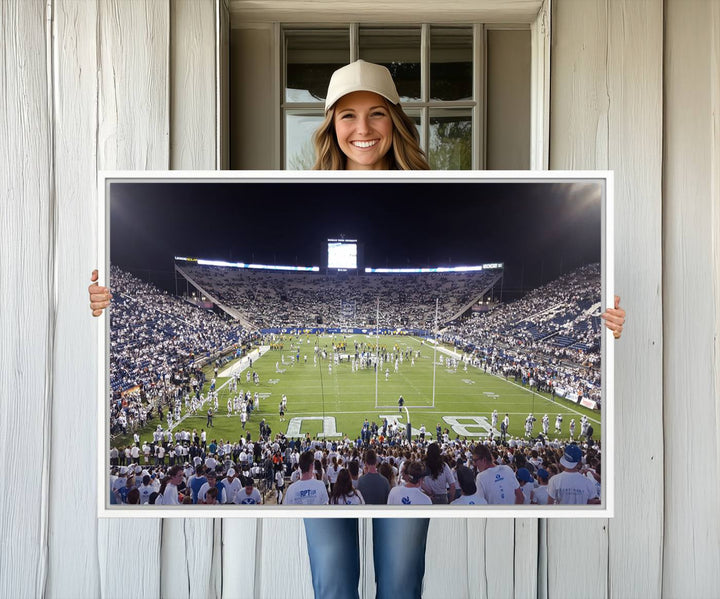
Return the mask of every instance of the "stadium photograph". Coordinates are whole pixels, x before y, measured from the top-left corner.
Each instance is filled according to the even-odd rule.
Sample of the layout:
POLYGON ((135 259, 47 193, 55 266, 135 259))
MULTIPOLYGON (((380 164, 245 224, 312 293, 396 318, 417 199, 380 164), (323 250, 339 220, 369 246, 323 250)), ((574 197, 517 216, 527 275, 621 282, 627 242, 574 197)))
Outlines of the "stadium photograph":
POLYGON ((446 183, 403 180, 390 182, 167 180, 117 180, 108 183, 110 290, 107 391, 102 401, 106 439, 103 492, 108 509, 124 510, 183 505, 190 509, 244 510, 244 506, 373 506, 447 505, 479 510, 494 505, 536 508, 553 504, 604 504, 607 482, 603 475, 602 292, 603 180, 545 181, 460 180, 446 183))

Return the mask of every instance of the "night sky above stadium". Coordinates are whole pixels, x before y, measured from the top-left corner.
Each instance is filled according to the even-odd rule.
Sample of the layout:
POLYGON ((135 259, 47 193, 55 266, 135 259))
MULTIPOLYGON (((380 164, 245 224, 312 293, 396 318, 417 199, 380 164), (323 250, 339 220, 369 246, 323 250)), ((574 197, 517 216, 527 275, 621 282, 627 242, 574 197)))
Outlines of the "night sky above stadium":
POLYGON ((236 183, 140 182, 111 184, 111 263, 170 289, 173 255, 239 262, 308 266, 321 265, 321 255, 328 238, 357 239, 364 247, 365 267, 421 267, 474 265, 492 262, 505 262, 505 290, 531 289, 581 265, 600 261, 601 237, 601 188, 597 182, 494 183, 480 181, 468 183, 387 182, 383 183, 236 183))

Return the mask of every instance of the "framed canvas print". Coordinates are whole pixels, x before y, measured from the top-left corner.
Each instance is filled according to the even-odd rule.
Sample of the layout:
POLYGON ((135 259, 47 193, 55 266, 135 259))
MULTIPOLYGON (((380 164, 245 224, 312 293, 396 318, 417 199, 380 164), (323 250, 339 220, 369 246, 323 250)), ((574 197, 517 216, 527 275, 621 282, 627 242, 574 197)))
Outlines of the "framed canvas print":
POLYGON ((101 318, 98 429, 99 515, 105 517, 515 517, 609 517, 613 515, 613 336, 602 324, 601 312, 613 304, 612 173, 606 172, 104 172, 99 174, 100 280, 112 289, 113 301, 101 318))

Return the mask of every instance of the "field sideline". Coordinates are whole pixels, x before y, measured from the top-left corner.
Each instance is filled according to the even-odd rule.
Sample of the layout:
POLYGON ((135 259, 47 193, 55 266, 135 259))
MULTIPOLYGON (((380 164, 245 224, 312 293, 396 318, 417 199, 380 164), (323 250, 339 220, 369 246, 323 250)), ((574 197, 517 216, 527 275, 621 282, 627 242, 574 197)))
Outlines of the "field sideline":
MULTIPOLYGON (((554 428, 556 413, 563 413, 561 439, 568 439, 571 417, 576 421, 576 439, 580 431, 580 416, 585 413, 592 421, 596 441, 601 439, 600 414, 559 398, 554 401, 547 394, 532 392, 513 381, 485 373, 480 369, 459 362, 456 370, 447 369, 447 354, 438 349, 437 358, 443 355, 443 365, 436 364, 435 407, 431 407, 433 391, 433 346, 414 337, 382 335, 378 343, 388 351, 421 351, 413 366, 408 358, 400 364, 398 374, 394 370, 394 363, 385 362, 377 378, 378 405, 387 407, 375 408, 376 380, 374 367, 353 372, 349 360, 344 360, 328 369, 333 343, 346 343, 347 350, 339 352, 355 354, 354 343, 367 344, 365 348, 374 351, 375 338, 366 335, 306 336, 286 336, 275 339, 284 346, 270 351, 253 361, 252 370, 259 374, 260 383, 246 382, 246 372, 241 373, 237 388, 260 393, 260 412, 253 412, 244 432, 238 415, 227 416, 228 378, 217 378, 219 405, 207 438, 235 441, 249 431, 254 439, 258 439, 260 419, 264 418, 274 433, 281 432, 289 436, 323 433, 323 421, 329 433, 333 425, 338 439, 347 434, 352 440, 358 437, 365 418, 382 426, 382 416, 396 417, 403 426, 408 422, 406 412, 399 413, 397 399, 402 393, 415 433, 423 424, 434 439, 436 425, 450 429, 450 437, 484 438, 489 431, 492 410, 497 409, 500 421, 507 412, 510 418, 510 436, 523 437, 525 419, 530 411, 538 418, 532 433, 542 432, 541 419, 546 412, 550 418, 550 437, 555 439, 554 428), (288 402, 284 422, 280 422, 278 407, 283 394, 287 394, 288 402), (316 343, 328 352, 328 359, 314 360, 316 343), (386 381, 385 368, 390 371, 386 381)), ((208 402, 198 415, 186 414, 183 403, 182 421, 176 428, 199 431, 206 428, 208 402)), ((156 417, 140 433, 141 441, 152 440, 152 432, 159 422, 165 428, 167 424, 156 417)), ((112 440, 111 445, 122 447, 132 442, 132 435, 124 435, 112 440)), ((207 381, 202 394, 207 395, 213 367, 205 367, 207 381)))

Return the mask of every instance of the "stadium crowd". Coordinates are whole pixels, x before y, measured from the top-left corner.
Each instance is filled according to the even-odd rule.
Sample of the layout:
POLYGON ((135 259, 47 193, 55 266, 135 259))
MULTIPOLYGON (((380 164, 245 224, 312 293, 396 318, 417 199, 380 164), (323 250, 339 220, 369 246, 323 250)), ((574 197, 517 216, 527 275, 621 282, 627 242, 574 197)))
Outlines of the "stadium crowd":
POLYGON ((524 504, 546 505, 554 503, 568 505, 600 503, 601 493, 601 446, 590 438, 578 443, 561 442, 539 435, 535 438, 514 438, 504 441, 491 437, 481 441, 456 438, 450 441, 446 431, 439 441, 431 441, 429 435, 411 442, 398 438, 386 439, 381 428, 375 436, 353 440, 287 439, 281 434, 264 436, 254 442, 249 435, 235 442, 210 440, 196 431, 160 432, 156 442, 144 446, 140 456, 130 447, 110 453, 110 504, 194 505, 223 504, 251 505, 264 503, 294 505, 427 504, 481 505, 524 504))
POLYGON ((251 334, 229 319, 175 297, 111 265, 110 280, 115 295, 110 316, 110 378, 111 392, 110 421, 111 433, 128 432, 143 424, 165 405, 172 409, 176 400, 191 394, 198 397, 204 378, 198 363, 224 351, 240 345, 251 338, 251 334))
POLYGON ((522 299, 511 303, 497 305, 486 313, 476 314, 462 322, 450 326, 443 331, 442 340, 463 349, 474 356, 475 363, 497 374, 502 374, 543 391, 554 392, 565 396, 573 394, 601 403, 600 372, 600 271, 598 263, 583 267, 531 292, 522 299))
POLYGON ((444 323, 456 317, 475 300, 481 297, 497 279, 500 271, 484 271, 461 273, 395 274, 369 274, 345 276, 327 276, 320 274, 285 272, 193 265, 183 265, 182 269, 194 281, 220 302, 238 310, 259 328, 282 326, 293 327, 316 326, 318 319, 325 326, 343 326, 372 327, 376 325, 377 301, 379 297, 380 315, 380 326, 393 328, 400 327, 433 331, 435 326, 436 298, 440 299, 438 321, 444 323))
MULTIPOLYGON (((162 421, 179 403, 193 397, 202 405, 200 394, 204 379, 197 362, 260 336, 214 313, 168 294, 113 266, 111 270, 111 284, 116 293, 111 314, 111 388, 110 425, 112 434, 132 432, 157 414, 162 421)), ((497 305, 489 311, 450 325, 442 333, 442 340, 462 349, 472 364, 543 391, 575 399, 587 398, 601 405, 599 325, 600 270, 598 264, 583 267, 533 291, 519 301, 497 305)), ((212 267, 190 266, 189 271, 206 286, 262 324, 278 326, 306 325, 310 315, 319 315, 338 324, 373 325, 375 298, 383 295, 381 321, 396 327, 402 322, 433 328, 434 302, 423 303, 419 298, 444 297, 443 314, 447 316, 465 305, 465 301, 486 289, 494 279, 493 273, 357 276, 341 278, 212 267), (356 297, 354 316, 350 317, 341 307, 349 298, 356 297)))

